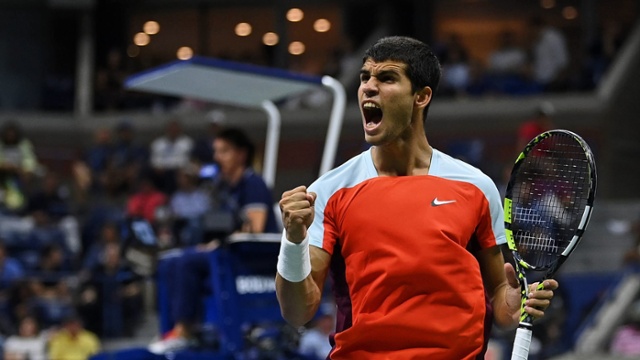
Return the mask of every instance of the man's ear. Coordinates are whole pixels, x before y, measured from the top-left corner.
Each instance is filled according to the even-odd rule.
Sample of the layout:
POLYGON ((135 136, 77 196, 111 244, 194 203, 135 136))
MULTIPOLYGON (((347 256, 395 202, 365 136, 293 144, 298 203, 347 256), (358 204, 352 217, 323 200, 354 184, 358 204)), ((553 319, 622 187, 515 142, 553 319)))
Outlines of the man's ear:
POLYGON ((433 94, 432 89, 428 86, 425 87, 417 91, 415 97, 415 105, 419 107, 426 107, 430 102, 433 94))

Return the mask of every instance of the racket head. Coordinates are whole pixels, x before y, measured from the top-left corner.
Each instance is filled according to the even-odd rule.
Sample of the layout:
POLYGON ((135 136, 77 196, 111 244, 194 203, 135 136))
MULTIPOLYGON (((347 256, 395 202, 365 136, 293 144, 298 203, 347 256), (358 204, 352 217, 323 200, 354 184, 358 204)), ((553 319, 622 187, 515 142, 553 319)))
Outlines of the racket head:
POLYGON ((548 276, 552 275, 573 251, 580 240, 587 226, 592 211, 597 182, 596 166, 592 151, 586 142, 577 134, 568 130, 556 129, 539 134, 528 143, 517 158, 512 170, 505 194, 504 207, 505 227, 508 245, 519 267, 530 270, 546 271, 548 276))

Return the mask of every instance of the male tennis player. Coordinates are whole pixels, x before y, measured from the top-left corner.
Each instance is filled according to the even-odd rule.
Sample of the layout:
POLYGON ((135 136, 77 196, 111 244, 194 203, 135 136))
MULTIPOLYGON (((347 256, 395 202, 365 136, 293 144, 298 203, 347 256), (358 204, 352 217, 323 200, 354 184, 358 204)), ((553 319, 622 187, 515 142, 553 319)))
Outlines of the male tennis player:
MULTIPOLYGON (((388 37, 380 40, 365 53, 358 95, 366 140, 372 147, 316 180, 308 189, 303 186, 284 192, 280 201, 285 229, 278 262, 277 293, 283 316, 291 325, 300 326, 312 319, 320 303, 322 286, 330 273, 337 305, 337 327, 330 359, 439 359, 452 360, 481 358, 491 322, 506 328, 516 327, 519 318, 520 291, 513 267, 505 262, 499 247, 505 240, 501 200, 495 184, 480 171, 431 147, 425 135, 424 120, 440 77, 439 61, 425 43, 406 37, 388 37)), ((545 290, 532 291, 525 310, 536 317, 542 316, 558 284, 555 280, 545 280, 545 290)))

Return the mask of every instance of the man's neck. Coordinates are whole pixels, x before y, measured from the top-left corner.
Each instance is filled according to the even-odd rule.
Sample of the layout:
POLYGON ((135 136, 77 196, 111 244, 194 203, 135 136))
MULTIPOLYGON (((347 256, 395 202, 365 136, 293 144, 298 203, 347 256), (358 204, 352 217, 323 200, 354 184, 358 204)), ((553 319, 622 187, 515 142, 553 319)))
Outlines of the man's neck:
POLYGON ((412 142, 399 144, 389 144, 372 147, 372 157, 379 176, 396 176, 419 175, 425 175, 429 173, 433 149, 425 139, 412 142))

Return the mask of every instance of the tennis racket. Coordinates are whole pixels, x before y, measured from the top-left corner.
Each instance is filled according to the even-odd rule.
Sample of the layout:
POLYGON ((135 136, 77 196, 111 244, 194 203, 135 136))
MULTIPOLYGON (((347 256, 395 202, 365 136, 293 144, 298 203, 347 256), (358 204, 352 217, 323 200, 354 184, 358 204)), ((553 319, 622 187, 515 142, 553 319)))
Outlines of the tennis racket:
MULTIPOLYGON (((596 169, 593 155, 588 145, 578 134, 565 130, 552 130, 540 134, 528 143, 515 162, 506 191, 504 202, 504 213, 507 242, 513 256, 515 268, 520 281, 522 298, 520 320, 513 345, 512 360, 527 360, 532 334, 532 317, 525 312, 525 304, 529 291, 526 274, 537 271, 546 278, 551 278, 575 249, 587 226, 592 211, 596 186, 596 169)), ((544 288, 541 280, 538 289, 544 288)))

